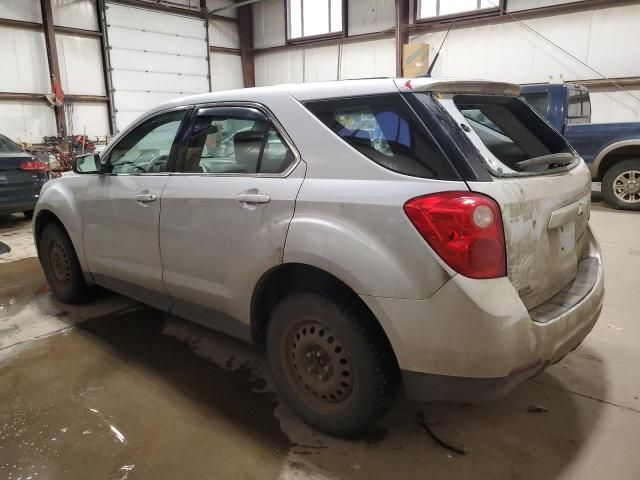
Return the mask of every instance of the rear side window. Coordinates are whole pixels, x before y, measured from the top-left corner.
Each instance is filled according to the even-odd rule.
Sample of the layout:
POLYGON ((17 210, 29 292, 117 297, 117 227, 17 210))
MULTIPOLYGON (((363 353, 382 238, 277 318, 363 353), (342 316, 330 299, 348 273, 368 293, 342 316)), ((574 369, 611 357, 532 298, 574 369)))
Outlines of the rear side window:
POLYGON ((526 102, 516 97, 492 95, 456 95, 453 99, 456 107, 462 114, 475 133, 495 158, 514 171, 524 171, 524 165, 519 163, 543 157, 540 162, 527 162, 526 172, 549 170, 557 162, 565 162, 567 156, 570 160, 573 152, 562 136, 536 115, 526 102), (549 159, 549 163, 544 163, 544 159, 549 159), (565 157, 556 155, 566 153, 565 157))
POLYGON ((589 94, 588 92, 580 90, 570 90, 567 105, 567 124, 583 124, 590 123, 591 109, 589 94))
POLYGON ((459 179, 457 174, 432 137, 413 113, 399 94, 356 97, 306 102, 305 106, 342 140, 376 163, 388 169, 402 174, 426 178, 441 179, 459 179))
POLYGON ((24 153, 24 150, 18 145, 12 141, 8 138, 0 134, 0 153, 24 153))

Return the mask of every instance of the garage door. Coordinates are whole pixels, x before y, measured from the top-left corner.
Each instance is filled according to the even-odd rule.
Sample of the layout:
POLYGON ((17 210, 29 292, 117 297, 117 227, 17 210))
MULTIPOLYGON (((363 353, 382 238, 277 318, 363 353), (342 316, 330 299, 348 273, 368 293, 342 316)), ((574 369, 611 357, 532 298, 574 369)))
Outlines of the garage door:
POLYGON ((146 110, 166 100, 209 91, 205 20, 107 2, 106 19, 115 115, 116 128, 119 132, 146 110))

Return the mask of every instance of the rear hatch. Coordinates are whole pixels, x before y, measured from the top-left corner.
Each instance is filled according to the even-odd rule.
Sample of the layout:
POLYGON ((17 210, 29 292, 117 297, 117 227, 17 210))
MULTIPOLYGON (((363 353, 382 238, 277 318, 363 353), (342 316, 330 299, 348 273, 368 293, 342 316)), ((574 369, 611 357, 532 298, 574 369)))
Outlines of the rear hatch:
POLYGON ((415 95, 429 95, 447 111, 457 125, 457 140, 473 145, 485 169, 490 174, 489 181, 466 181, 471 190, 491 197, 500 205, 505 237, 508 276, 526 307, 532 309, 554 296, 576 277, 578 263, 582 256, 590 209, 590 177, 587 168, 565 139, 519 97, 517 85, 475 82, 457 82, 454 89, 443 86, 436 89, 425 88, 425 93, 415 95))

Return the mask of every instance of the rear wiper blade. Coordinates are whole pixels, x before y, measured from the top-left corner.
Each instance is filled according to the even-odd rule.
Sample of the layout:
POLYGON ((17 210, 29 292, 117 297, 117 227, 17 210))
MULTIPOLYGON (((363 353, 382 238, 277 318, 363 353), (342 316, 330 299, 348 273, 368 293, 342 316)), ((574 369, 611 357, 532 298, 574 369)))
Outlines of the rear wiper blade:
POLYGON ((565 166, 571 164, 577 157, 570 153, 556 153, 533 158, 515 163, 515 167, 519 169, 525 168, 533 166, 546 165, 553 164, 557 164, 561 166, 565 166))

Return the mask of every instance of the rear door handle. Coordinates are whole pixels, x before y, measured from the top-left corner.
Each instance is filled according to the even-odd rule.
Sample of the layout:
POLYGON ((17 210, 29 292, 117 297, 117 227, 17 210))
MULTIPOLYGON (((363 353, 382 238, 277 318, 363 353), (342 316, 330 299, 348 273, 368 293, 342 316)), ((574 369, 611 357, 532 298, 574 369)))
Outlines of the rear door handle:
POLYGON ((271 196, 261 193, 256 189, 251 189, 238 194, 236 197, 237 202, 241 204, 248 204, 252 205, 259 204, 265 204, 271 202, 271 196))
POLYGON ((135 202, 146 203, 152 202, 156 200, 156 196, 155 194, 147 193, 140 193, 135 195, 135 199, 137 201, 135 202))

